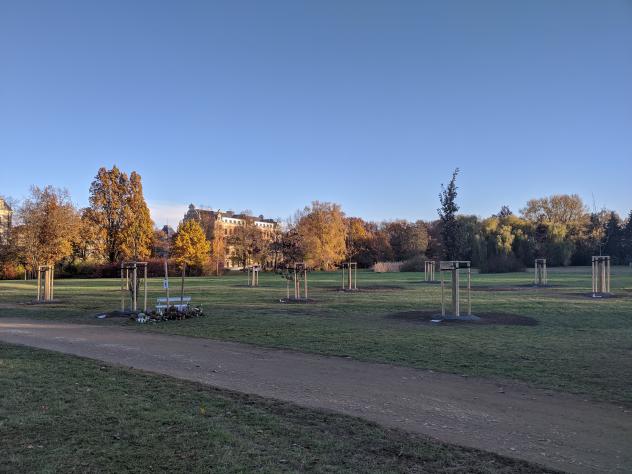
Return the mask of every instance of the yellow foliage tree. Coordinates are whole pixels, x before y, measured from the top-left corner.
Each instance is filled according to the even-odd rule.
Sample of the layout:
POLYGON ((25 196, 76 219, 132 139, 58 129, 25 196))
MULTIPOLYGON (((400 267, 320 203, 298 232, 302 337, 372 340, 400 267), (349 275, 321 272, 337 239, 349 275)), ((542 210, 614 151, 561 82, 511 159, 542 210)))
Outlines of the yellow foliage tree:
POLYGON ((198 222, 194 220, 187 220, 179 225, 172 247, 172 256, 180 266, 201 266, 208 260, 210 251, 210 243, 207 239, 202 228, 198 222))
POLYGON ((339 204, 314 201, 310 207, 306 207, 299 217, 296 227, 304 259, 308 266, 327 270, 331 269, 345 258, 346 252, 346 239, 347 227, 344 215, 339 204))

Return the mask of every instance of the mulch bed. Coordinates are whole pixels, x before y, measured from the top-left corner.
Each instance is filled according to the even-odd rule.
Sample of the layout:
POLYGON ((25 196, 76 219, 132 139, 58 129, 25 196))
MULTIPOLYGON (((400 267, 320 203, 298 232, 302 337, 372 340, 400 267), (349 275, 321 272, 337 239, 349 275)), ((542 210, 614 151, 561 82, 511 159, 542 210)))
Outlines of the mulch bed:
POLYGON ((299 299, 291 298, 293 297, 289 298, 282 298, 278 300, 279 303, 288 304, 313 304, 317 302, 318 301, 310 298, 305 299, 303 298, 299 299))
POLYGON ((123 318, 129 318, 141 312, 142 311, 131 312, 133 311, 128 311, 112 310, 114 311, 104 312, 100 313, 95 316, 98 319, 123 318))
POLYGON ((64 300, 54 299, 53 300, 43 301, 33 300, 25 303, 23 304, 32 305, 49 305, 62 304, 64 300))
POLYGON ((401 286, 389 285, 363 285, 355 289, 350 290, 348 289, 343 289, 339 287, 331 288, 332 291, 345 292, 355 293, 360 292, 386 291, 401 290, 405 288, 401 286))
POLYGON ((538 286, 531 284, 523 284, 525 285, 505 286, 490 286, 480 285, 472 286, 471 289, 473 291, 490 292, 505 292, 516 291, 533 290, 550 289, 560 287, 560 285, 550 285, 538 286))
MULTIPOLYGON (((477 313, 479 320, 462 320, 450 319, 443 320, 437 324, 444 325, 498 325, 521 326, 534 326, 538 324, 537 320, 531 317, 507 313, 477 313)), ((386 316, 387 319, 426 324, 436 324, 431 321, 441 319, 441 315, 434 311, 407 311, 390 314, 386 316)))
POLYGON ((599 295, 601 296, 593 297, 593 292, 588 292, 584 293, 566 293, 563 295, 581 299, 585 299, 602 300, 611 299, 624 298, 628 295, 618 294, 612 294, 614 293, 599 295))

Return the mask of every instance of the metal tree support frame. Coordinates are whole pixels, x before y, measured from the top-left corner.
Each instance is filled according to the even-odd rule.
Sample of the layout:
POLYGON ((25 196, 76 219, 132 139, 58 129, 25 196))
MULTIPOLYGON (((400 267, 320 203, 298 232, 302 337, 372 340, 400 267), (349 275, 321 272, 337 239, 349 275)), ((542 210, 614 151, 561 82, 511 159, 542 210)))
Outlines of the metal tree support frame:
POLYGON ((342 270, 342 290, 357 290, 357 262, 346 262, 342 264, 341 268, 342 270))
POLYGON ((435 261, 431 260, 426 260, 424 263, 425 270, 424 268, 425 276, 425 281, 430 282, 434 282, 435 280, 435 261))
POLYGON ((37 301, 52 301, 54 297, 54 265, 38 265, 37 282, 37 301))
POLYGON ((593 297, 598 297, 602 295, 610 293, 610 276, 611 264, 609 256, 592 256, 592 289, 593 297))
POLYGON ((126 294, 131 293, 130 311, 134 312, 138 310, 138 283, 139 277, 138 272, 139 268, 143 270, 143 312, 147 312, 147 262, 121 262, 121 311, 125 313, 126 299, 126 294))
POLYGON ((547 273, 546 258, 536 258, 534 266, 534 285, 539 286, 543 286, 547 285, 548 278, 547 277, 547 273))
POLYGON ((261 267, 260 265, 253 265, 247 268, 248 286, 254 287, 258 287, 259 285, 259 274, 261 267))
MULTIPOLYGON (((294 288, 294 300, 308 300, 308 290, 307 267, 306 263, 295 263, 291 266, 285 267, 292 272, 292 277, 294 288), (301 291, 301 286, 302 284, 303 291, 301 291), (304 296, 300 296, 303 292, 304 296)), ((288 277, 287 282, 287 300, 290 301, 290 280, 288 277)))
POLYGON ((461 270, 467 270, 467 315, 471 316, 471 261, 440 261, 441 289, 441 315, 445 317, 445 293, 444 272, 451 272, 452 316, 459 317, 460 315, 460 274, 461 270))

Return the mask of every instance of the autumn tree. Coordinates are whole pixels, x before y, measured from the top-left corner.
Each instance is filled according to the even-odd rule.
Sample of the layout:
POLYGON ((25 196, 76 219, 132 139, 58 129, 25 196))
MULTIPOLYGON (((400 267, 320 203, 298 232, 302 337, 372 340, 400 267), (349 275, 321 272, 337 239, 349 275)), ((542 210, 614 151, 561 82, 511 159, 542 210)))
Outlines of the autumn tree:
POLYGON ((403 220, 397 220, 390 222, 383 223, 382 227, 388 237, 389 243, 394 255, 395 260, 401 261, 406 260, 419 255, 424 255, 428 246, 428 233, 426 225, 421 220, 414 223, 403 220))
POLYGON ((588 211, 581 198, 577 194, 571 195, 555 195, 543 198, 528 200, 526 207, 520 210, 524 218, 534 223, 558 226, 565 230, 569 235, 578 236, 581 230, 587 223, 589 216, 588 211))
POLYGON ((47 265, 56 264, 73 253, 73 244, 80 229, 80 219, 77 211, 71 201, 67 191, 49 186, 42 189, 35 186, 31 188, 30 195, 22 204, 18 211, 19 229, 19 251, 27 264, 33 270, 39 265, 47 265))
POLYGON ((137 173, 133 172, 131 178, 115 166, 110 170, 100 168, 90 188, 90 207, 86 210, 85 217, 97 228, 99 245, 106 259, 110 262, 115 262, 123 258, 144 258, 150 255, 153 230, 148 208, 143 197, 141 179, 137 173))
POLYGON ((346 218, 347 231, 346 232, 346 244, 347 260, 356 262, 361 266, 369 266, 375 262, 372 253, 372 242, 374 236, 369 224, 362 219, 357 217, 346 218))
POLYGON ((150 217, 149 209, 144 199, 141 178, 134 170, 130 175, 129 180, 129 185, 125 203, 125 223, 122 229, 121 244, 120 250, 123 258, 136 260, 148 258, 151 254, 153 243, 153 223, 150 217))
POLYGON ((196 220, 186 220, 179 225, 177 232, 174 238, 171 250, 171 255, 181 267, 190 266, 202 266, 209 259, 210 243, 207 239, 201 226, 196 220))
POLYGON ((264 262, 268 252, 268 243, 264 237, 263 233, 254 223, 252 219, 244 219, 244 225, 235 227, 232 235, 228 238, 227 242, 232 249, 232 254, 231 259, 239 266, 245 267, 251 263, 255 262, 260 264, 264 262))
POLYGON ((210 263, 213 270, 217 276, 221 275, 221 270, 223 267, 226 257, 226 248, 225 241, 222 237, 218 237, 211 240, 211 247, 210 251, 211 255, 210 263))
POLYGON ((98 230, 86 216, 86 209, 80 210, 80 216, 77 225, 78 227, 75 238, 72 243, 73 251, 72 259, 82 261, 97 260, 101 260, 102 252, 101 242, 98 230))
POLYGON ((297 217, 296 231, 299 238, 305 261, 310 267, 319 268, 327 270, 331 269, 345 258, 346 250, 346 225, 343 212, 338 204, 314 201, 310 207, 306 207, 297 217))
POLYGON ((456 217, 459 207, 456 202, 457 193, 456 179, 460 168, 456 168, 447 187, 441 186, 442 190, 439 196, 441 206, 437 211, 439 215, 441 223, 441 228, 440 232, 444 255, 449 260, 457 260, 459 257, 460 227, 456 217))

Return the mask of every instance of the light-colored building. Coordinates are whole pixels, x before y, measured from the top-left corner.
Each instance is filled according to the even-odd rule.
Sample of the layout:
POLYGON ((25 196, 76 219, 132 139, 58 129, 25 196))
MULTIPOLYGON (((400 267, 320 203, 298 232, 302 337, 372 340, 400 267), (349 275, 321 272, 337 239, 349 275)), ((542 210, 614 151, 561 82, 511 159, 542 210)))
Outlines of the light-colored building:
POLYGON ((8 204, 4 199, 0 198, 0 243, 5 241, 10 231, 12 224, 12 218, 13 212, 11 208, 8 204))
MULTIPOLYGON (((193 204, 190 204, 188 211, 184 216, 184 220, 195 220, 199 222, 204 230, 207 238, 210 241, 217 238, 221 238, 226 242, 229 237, 235 234, 237 228, 249 225, 253 225, 259 229, 263 237, 270 242, 274 240, 279 230, 278 222, 272 219, 266 219, 262 214, 257 217, 244 214, 237 214, 231 211, 200 209, 196 208, 193 204)), ((226 245, 226 253, 224 267, 230 269, 238 269, 242 268, 234 262, 234 250, 230 245, 226 245)), ((270 267, 275 263, 271 260, 265 264, 270 267)))

